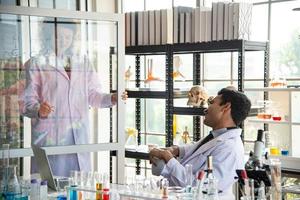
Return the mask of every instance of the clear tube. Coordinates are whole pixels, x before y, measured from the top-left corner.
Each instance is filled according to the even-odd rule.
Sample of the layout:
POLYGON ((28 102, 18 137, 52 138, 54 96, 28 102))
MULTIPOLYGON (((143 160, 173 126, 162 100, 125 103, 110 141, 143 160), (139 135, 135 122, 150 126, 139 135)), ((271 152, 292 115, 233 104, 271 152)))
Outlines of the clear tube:
POLYGON ((193 180, 193 166, 191 164, 187 164, 185 165, 186 179, 186 192, 190 193, 191 191, 193 180))

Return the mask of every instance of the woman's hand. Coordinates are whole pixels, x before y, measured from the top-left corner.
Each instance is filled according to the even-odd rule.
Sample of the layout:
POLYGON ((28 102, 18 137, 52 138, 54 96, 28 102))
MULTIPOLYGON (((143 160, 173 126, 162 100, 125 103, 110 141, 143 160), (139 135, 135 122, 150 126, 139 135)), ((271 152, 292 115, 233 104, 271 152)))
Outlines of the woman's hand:
MULTIPOLYGON (((111 97, 111 101, 114 106, 116 104, 118 99, 117 94, 118 93, 113 93, 111 97)), ((122 100, 125 101, 127 100, 128 96, 128 95, 127 91, 124 91, 121 96, 122 100)))
POLYGON ((40 107, 38 113, 38 114, 40 118, 47 118, 49 114, 53 111, 55 110, 53 109, 54 107, 49 104, 49 103, 45 101, 45 103, 44 101, 41 105, 40 103, 40 107))

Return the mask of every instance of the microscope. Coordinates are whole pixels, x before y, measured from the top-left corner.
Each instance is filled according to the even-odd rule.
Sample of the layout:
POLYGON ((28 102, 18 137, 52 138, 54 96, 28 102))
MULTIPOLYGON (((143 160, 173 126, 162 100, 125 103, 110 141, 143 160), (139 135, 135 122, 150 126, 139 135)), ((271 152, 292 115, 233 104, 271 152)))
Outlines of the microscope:
POLYGON ((249 158, 245 165, 245 170, 236 170, 239 178, 239 183, 242 184, 244 183, 245 175, 242 174, 247 174, 247 178, 253 182, 252 184, 253 196, 251 199, 259 199, 261 200, 266 198, 264 197, 268 195, 268 194, 271 189, 272 184, 271 183, 271 172, 267 153, 264 154, 265 150, 265 145, 263 141, 264 135, 264 131, 262 130, 258 130, 257 139, 255 142, 254 148, 254 152, 250 152, 249 158))

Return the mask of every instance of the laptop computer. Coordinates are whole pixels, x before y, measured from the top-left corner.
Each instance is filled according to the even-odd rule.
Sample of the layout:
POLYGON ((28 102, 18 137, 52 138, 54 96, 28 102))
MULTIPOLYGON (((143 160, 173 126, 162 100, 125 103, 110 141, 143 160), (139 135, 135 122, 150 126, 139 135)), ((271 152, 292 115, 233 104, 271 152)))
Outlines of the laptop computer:
POLYGON ((47 180, 48 184, 48 188, 49 188, 55 191, 58 191, 57 182, 58 179, 66 179, 66 177, 54 177, 52 172, 50 164, 45 149, 36 145, 32 144, 32 148, 38 169, 39 169, 40 175, 42 180, 47 180))

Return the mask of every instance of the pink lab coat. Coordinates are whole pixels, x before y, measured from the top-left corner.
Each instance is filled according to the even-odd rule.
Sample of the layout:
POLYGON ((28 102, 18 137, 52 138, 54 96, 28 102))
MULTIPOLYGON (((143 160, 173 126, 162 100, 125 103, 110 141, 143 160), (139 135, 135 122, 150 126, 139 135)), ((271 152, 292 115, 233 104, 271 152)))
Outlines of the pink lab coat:
MULTIPOLYGON (((55 54, 48 57, 42 56, 31 58, 27 63, 27 67, 26 86, 23 98, 24 100, 24 115, 31 118, 32 130, 32 143, 41 146, 53 146, 86 144, 89 143, 89 115, 88 117, 89 106, 100 108, 112 106, 111 101, 111 95, 102 93, 99 79, 101 78, 92 68, 88 61, 85 57, 77 57, 73 56, 71 59, 71 80, 64 69, 64 59, 55 57, 55 54), (55 108, 47 118, 43 119, 38 117, 39 104, 46 101, 55 108)), ((49 156, 49 161, 54 175, 64 176, 68 176, 70 170, 76 170, 89 171, 91 167, 90 157, 90 153, 79 153, 77 154, 59 155, 49 156)), ((35 167, 33 163, 33 172, 35 167)))

